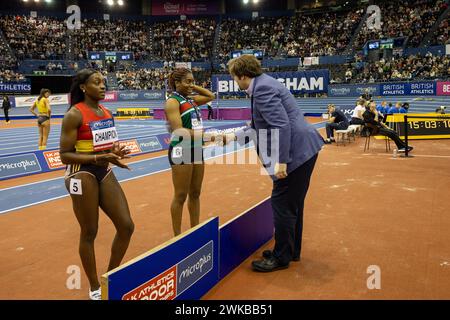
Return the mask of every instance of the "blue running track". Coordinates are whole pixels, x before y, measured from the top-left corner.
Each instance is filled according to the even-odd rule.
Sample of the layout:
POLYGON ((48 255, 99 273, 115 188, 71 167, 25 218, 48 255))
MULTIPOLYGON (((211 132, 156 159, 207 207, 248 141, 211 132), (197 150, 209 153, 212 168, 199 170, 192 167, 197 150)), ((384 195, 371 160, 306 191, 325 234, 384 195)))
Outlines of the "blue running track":
MULTIPOLYGON (((63 179, 63 172, 61 172, 61 177, 42 181, 8 188, 0 189, 0 214, 6 213, 64 197, 68 196, 63 179)), ((158 157, 137 161, 129 164, 131 171, 118 168, 113 168, 115 175, 120 182, 137 179, 146 176, 160 172, 170 170, 170 165, 166 155, 158 157)), ((226 148, 216 147, 211 152, 211 157, 206 157, 206 159, 221 155, 228 151, 235 152, 252 146, 245 147, 235 145, 231 145, 226 148)), ((323 128, 325 124, 324 122, 313 124, 317 128, 323 128)))

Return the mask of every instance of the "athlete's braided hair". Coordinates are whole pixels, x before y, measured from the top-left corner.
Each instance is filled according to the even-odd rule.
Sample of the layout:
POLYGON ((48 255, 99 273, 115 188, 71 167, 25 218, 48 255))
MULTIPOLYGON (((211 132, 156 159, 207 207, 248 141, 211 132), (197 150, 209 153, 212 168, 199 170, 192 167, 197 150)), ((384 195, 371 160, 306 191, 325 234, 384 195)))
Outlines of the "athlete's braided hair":
POLYGON ((192 75, 192 71, 190 69, 186 68, 177 68, 171 72, 168 79, 169 89, 172 91, 176 91, 176 87, 175 82, 177 81, 181 82, 182 80, 186 75, 191 73, 192 75))

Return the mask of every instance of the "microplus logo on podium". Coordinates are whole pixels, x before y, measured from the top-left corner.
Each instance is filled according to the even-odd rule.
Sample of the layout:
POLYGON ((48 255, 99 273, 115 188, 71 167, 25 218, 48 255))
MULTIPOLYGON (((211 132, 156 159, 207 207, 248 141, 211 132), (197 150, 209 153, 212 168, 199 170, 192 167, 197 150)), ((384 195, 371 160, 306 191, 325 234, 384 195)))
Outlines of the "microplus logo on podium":
POLYGON ((177 294, 178 296, 198 281, 205 275, 212 270, 213 266, 213 243, 214 242, 210 241, 201 248, 187 257, 182 261, 178 263, 177 268, 177 277, 178 281, 177 286, 177 294))
POLYGON ((213 270, 213 259, 214 251, 213 240, 209 242, 178 263, 141 285, 128 292, 122 296, 122 300, 172 300, 180 295, 213 270))

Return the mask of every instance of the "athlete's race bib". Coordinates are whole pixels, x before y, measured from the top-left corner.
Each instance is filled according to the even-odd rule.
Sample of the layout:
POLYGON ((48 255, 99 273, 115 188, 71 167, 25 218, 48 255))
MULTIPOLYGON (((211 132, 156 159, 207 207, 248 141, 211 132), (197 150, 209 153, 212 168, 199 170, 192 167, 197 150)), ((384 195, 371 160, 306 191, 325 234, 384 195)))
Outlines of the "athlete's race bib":
POLYGON ((199 118, 197 118, 197 116, 195 112, 192 112, 191 115, 191 121, 192 129, 195 130, 199 130, 203 129, 203 123, 201 117, 199 118))
POLYGON ((114 123, 114 119, 106 119, 104 120, 94 121, 89 123, 92 132, 93 140, 94 151, 106 150, 111 148, 115 142, 119 140, 117 131, 114 123))
POLYGON ((174 148, 173 146, 172 153, 172 158, 181 158, 183 155, 183 150, 181 146, 175 146, 174 148))

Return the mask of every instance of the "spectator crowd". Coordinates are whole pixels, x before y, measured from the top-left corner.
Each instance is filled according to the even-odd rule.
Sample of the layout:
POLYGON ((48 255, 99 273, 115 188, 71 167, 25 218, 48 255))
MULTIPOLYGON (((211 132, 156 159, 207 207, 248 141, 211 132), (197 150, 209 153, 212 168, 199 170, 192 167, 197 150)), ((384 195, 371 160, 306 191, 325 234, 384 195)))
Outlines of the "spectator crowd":
POLYGON ((281 17, 277 18, 271 17, 259 17, 251 20, 226 19, 222 21, 218 46, 217 58, 221 61, 228 60, 230 52, 234 50, 249 49, 260 49, 264 50, 266 56, 272 57, 276 56, 284 44, 285 40, 285 32, 289 21, 288 17, 281 17))
MULTIPOLYGON (((167 88, 167 84, 168 76, 173 69, 174 68, 162 68, 154 69, 144 68, 142 69, 131 69, 120 71, 115 73, 119 90, 159 90, 167 88)), ((193 73, 196 83, 203 87, 207 88, 211 88, 211 74, 209 71, 201 70, 197 68, 192 68, 193 73)))
POLYGON ((388 1, 378 4, 381 10, 380 14, 381 30, 374 29, 365 24, 361 30, 354 44, 355 49, 361 48, 368 40, 386 38, 408 37, 408 47, 417 47, 422 41, 424 37, 435 23, 439 16, 446 9, 446 3, 442 0, 415 0, 409 1, 396 0, 392 1, 388 1))
POLYGON ((349 43, 351 37, 359 23, 363 14, 363 9, 359 9, 355 11, 340 13, 331 13, 307 15, 299 13, 295 16, 292 28, 283 50, 285 56, 297 56, 306 57, 332 55, 341 54, 346 48, 349 43))
MULTIPOLYGON (((408 37, 407 47, 418 47, 434 25, 437 29, 430 37, 430 44, 449 44, 449 15, 436 26, 439 16, 448 8, 448 0, 376 1, 381 10, 381 30, 372 30, 362 20, 366 15, 366 7, 347 7, 342 11, 315 12, 299 12, 292 16, 270 17, 257 17, 250 19, 219 18, 215 17, 173 20, 160 22, 90 19, 82 19, 80 29, 68 31, 65 21, 54 17, 11 15, 0 16, 0 81, 21 81, 24 77, 17 70, 21 61, 29 59, 42 60, 42 69, 50 73, 74 72, 86 65, 87 53, 91 51, 120 51, 133 52, 136 62, 143 62, 142 67, 149 61, 166 61, 161 69, 116 68, 116 64, 98 67, 104 74, 111 73, 117 76, 119 89, 161 89, 167 79, 167 74, 176 62, 206 61, 218 62, 226 72, 226 64, 232 50, 253 49, 264 50, 265 57, 313 57, 346 54, 352 46, 350 42, 358 27, 362 27, 353 42, 353 49, 359 50, 370 39, 408 37)), ((345 83, 439 79, 447 79, 450 72, 448 56, 414 55, 370 62, 360 60, 351 64, 310 66, 330 69, 333 83, 345 83)), ((197 82, 210 84, 210 72, 195 70, 197 82)))
POLYGON ((440 79, 444 80, 449 78, 450 74, 450 56, 434 56, 430 53, 422 57, 419 55, 413 55, 406 57, 400 57, 390 60, 381 59, 380 61, 370 63, 360 64, 346 71, 345 82, 367 83, 397 81, 422 80, 440 79))
POLYGON ((157 23, 152 26, 153 42, 154 58, 161 60, 170 60, 182 62, 197 61, 205 61, 211 58, 216 26, 215 20, 209 19, 193 19, 191 20, 181 20, 157 23))

